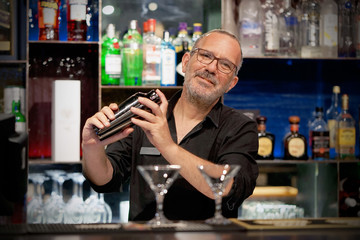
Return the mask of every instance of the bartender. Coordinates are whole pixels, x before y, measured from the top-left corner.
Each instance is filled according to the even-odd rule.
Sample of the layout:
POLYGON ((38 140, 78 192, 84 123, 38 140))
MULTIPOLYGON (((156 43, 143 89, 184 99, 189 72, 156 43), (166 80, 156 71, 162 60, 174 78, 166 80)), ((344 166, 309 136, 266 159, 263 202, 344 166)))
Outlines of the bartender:
POLYGON ((168 164, 181 166, 180 174, 168 191, 164 200, 164 214, 168 219, 177 220, 203 220, 214 216, 214 195, 198 170, 197 165, 226 164, 234 164, 241 165, 241 169, 232 181, 231 185, 226 190, 222 203, 222 212, 225 217, 237 217, 239 207, 244 200, 252 194, 255 187, 258 174, 258 169, 255 159, 258 148, 258 140, 256 123, 244 115, 229 107, 222 104, 221 97, 235 86, 238 81, 237 74, 242 64, 242 55, 240 43, 236 36, 224 30, 216 29, 204 34, 196 42, 191 52, 186 53, 182 59, 182 67, 185 77, 183 89, 177 93, 168 101, 165 96, 160 90, 155 90, 162 100, 160 105, 146 98, 139 97, 139 102, 152 110, 149 112, 136 108, 130 110, 141 118, 132 118, 133 127, 128 128, 100 142, 94 131, 94 126, 100 129, 109 126, 109 120, 114 120, 114 114, 118 109, 117 104, 109 104, 87 120, 82 133, 83 163, 83 173, 94 189, 99 192, 109 192, 120 191, 122 184, 129 182, 130 186, 130 204, 129 221, 144 221, 154 218, 156 206, 153 193, 136 168, 139 165, 151 165, 168 164))

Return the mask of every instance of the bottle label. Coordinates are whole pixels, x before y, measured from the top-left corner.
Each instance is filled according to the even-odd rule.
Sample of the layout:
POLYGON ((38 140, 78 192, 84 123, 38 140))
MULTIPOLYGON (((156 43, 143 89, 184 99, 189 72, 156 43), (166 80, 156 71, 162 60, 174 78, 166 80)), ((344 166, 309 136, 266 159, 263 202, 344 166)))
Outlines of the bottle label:
POLYGON ((328 122, 329 133, 330 139, 329 137, 330 143, 330 148, 335 148, 336 144, 336 120, 334 119, 329 119, 328 122))
POLYGON ((356 140, 356 132, 355 128, 340 128, 338 131, 338 143, 340 148, 345 147, 351 147, 355 146, 356 140))
POLYGON ((78 21, 85 20, 86 18, 86 12, 87 0, 69 0, 70 10, 70 20, 78 21))
POLYGON ((165 49, 162 53, 162 62, 161 69, 162 73, 161 78, 161 84, 164 85, 175 85, 175 69, 176 61, 175 63, 176 55, 176 54, 174 50, 170 49, 165 49))
POLYGON ((299 138, 294 138, 290 140, 288 144, 288 150, 290 155, 294 157, 300 157, 304 154, 305 150, 305 144, 303 140, 299 138))
POLYGON ((324 15, 324 21, 323 19, 324 25, 324 45, 327 46, 337 46, 338 44, 338 16, 335 14, 326 14, 328 15, 324 15))
POLYGON ((120 75, 121 73, 121 55, 109 54, 105 56, 105 73, 108 74, 112 74, 110 75, 116 74, 120 75))
POLYGON ((259 140, 258 155, 263 156, 269 156, 271 154, 272 150, 273 143, 272 142, 269 138, 265 137, 260 137, 259 140))
MULTIPOLYGON (((312 149, 313 156, 321 156, 326 154, 327 153, 329 153, 329 142, 330 140, 329 133, 328 131, 320 132, 316 131, 312 131, 310 135, 311 135, 312 149)), ((328 154, 326 155, 328 158, 328 154)))
POLYGON ((264 31, 265 37, 265 49, 268 50, 278 50, 279 48, 279 43, 278 24, 278 19, 276 15, 272 12, 271 11, 267 11, 266 13, 265 11, 265 33, 264 31))
POLYGON ((155 63, 156 64, 160 64, 161 60, 161 52, 159 48, 155 45, 153 45, 147 44, 145 48, 145 60, 147 64, 155 63))

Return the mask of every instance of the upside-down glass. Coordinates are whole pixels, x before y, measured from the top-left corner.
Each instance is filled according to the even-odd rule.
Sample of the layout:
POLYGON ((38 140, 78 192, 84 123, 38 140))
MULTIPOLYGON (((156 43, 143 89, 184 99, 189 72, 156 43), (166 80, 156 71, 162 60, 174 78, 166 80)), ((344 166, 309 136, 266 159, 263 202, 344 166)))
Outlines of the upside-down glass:
POLYGON ((111 223, 112 221, 112 212, 110 207, 104 200, 104 194, 102 193, 98 193, 92 188, 90 188, 90 195, 85 201, 85 208, 84 223, 111 223))
POLYGON ((156 200, 156 205, 157 205, 155 217, 148 222, 149 225, 156 226, 169 224, 174 223, 166 218, 163 212, 163 202, 165 195, 172 184, 177 177, 179 173, 180 167, 179 165, 148 165, 146 166, 139 166, 137 167, 141 174, 149 185, 152 190, 155 194, 156 200))
POLYGON ((45 223, 64 223, 64 217, 65 203, 63 199, 63 184, 66 179, 67 179, 66 172, 62 170, 47 170, 45 171, 46 175, 50 176, 53 182, 52 186, 52 190, 50 198, 46 200, 44 207, 45 219, 45 223))
POLYGON ((47 178, 44 174, 40 173, 30 173, 29 176, 29 180, 33 183, 34 187, 34 192, 33 197, 29 202, 27 206, 27 223, 31 223, 36 224, 44 223, 44 205, 42 199, 42 189, 44 181, 48 179, 47 178))
POLYGON ((215 201, 215 212, 214 217, 207 219, 205 222, 209 224, 213 224, 222 225, 229 224, 232 222, 226 218, 222 214, 222 197, 224 196, 225 190, 228 185, 240 169, 240 165, 217 165, 211 164, 213 165, 202 165, 198 166, 198 168, 204 178, 210 187, 214 195, 215 201))
POLYGON ((70 199, 66 204, 65 208, 64 223, 69 224, 79 224, 83 223, 85 210, 85 204, 83 198, 83 183, 85 179, 82 173, 78 172, 74 172, 72 173, 68 173, 68 177, 72 180, 73 184, 73 194, 70 199))

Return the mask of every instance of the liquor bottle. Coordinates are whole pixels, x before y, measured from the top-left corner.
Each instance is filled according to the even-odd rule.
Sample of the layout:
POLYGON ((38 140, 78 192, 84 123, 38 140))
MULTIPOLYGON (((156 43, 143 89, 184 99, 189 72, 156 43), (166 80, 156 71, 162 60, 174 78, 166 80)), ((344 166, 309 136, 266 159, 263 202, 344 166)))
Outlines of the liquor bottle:
POLYGON ((182 44, 181 51, 177 53, 176 66, 176 70, 177 86, 183 86, 184 78, 184 74, 182 71, 182 59, 185 53, 188 52, 189 52, 189 50, 188 46, 189 46, 187 41, 183 41, 182 44))
POLYGON ((115 27, 113 24, 109 24, 106 30, 106 34, 103 39, 102 45, 101 60, 101 81, 102 85, 119 85, 121 77, 121 48, 119 39, 115 35, 115 27))
POLYGON ((240 25, 239 34, 240 41, 242 45, 242 50, 245 57, 252 56, 261 56, 262 46, 262 32, 261 11, 262 7, 261 6, 261 2, 258 0, 241 0, 239 8, 239 21, 240 25))
POLYGON ((86 21, 86 17, 88 0, 68 0, 67 13, 67 20, 68 40, 71 41, 85 41, 86 39, 87 26, 86 21))
POLYGON ((161 45, 161 86, 176 86, 176 54, 175 47, 171 44, 170 39, 170 34, 168 31, 164 31, 163 35, 163 39, 161 45))
POLYGON ((340 86, 333 86, 333 91, 331 105, 327 110, 326 113, 326 118, 329 130, 330 142, 330 149, 329 156, 330 154, 330 159, 335 159, 336 155, 335 149, 336 145, 336 119, 341 110, 339 103, 340 86))
POLYGON ((320 5, 318 0, 306 0, 302 2, 302 11, 300 27, 300 35, 301 57, 308 58, 317 57, 321 57, 320 38, 320 5))
POLYGON ((305 136, 299 133, 299 129, 300 117, 296 116, 290 116, 289 119, 290 127, 290 131, 285 137, 283 141, 284 141, 284 159, 287 160, 306 160, 308 159, 307 150, 307 142, 305 136))
POLYGON ((160 70, 161 60, 161 39, 155 35, 156 19, 148 19, 148 31, 146 35, 143 39, 143 53, 144 59, 143 68, 142 85, 147 86, 160 86, 161 74, 160 70))
POLYGON ((291 5, 291 0, 285 0, 283 8, 284 8, 283 12, 280 14, 279 21, 279 55, 282 56, 293 57, 298 55, 298 44, 299 24, 297 16, 296 11, 291 5))
POLYGON ((262 18, 264 28, 263 37, 262 42, 263 40, 263 54, 266 56, 277 56, 279 52, 279 17, 277 13, 277 9, 276 9, 274 4, 274 0, 266 0, 264 6, 263 5, 264 10, 263 19, 262 18))
POLYGON ((202 34, 202 24, 200 23, 194 23, 193 26, 193 30, 192 41, 189 49, 191 50, 194 45, 196 41, 196 40, 200 38, 202 34))
POLYGON ((264 116, 259 116, 256 118, 258 129, 258 138, 259 144, 257 156, 257 159, 264 160, 270 160, 274 159, 274 148, 275 138, 274 134, 270 133, 266 131, 266 124, 267 118, 264 116))
POLYGON ((186 41, 188 45, 188 48, 191 44, 191 40, 192 41, 188 34, 187 27, 187 23, 185 22, 180 22, 179 24, 178 33, 177 37, 173 40, 172 44, 173 44, 176 50, 176 53, 178 53, 182 51, 183 49, 183 42, 186 41))
POLYGON ((39 0, 38 2, 39 20, 39 40, 59 40, 59 24, 58 20, 59 16, 59 6, 60 0, 39 0))
POLYGON ((336 58, 338 55, 338 7, 337 3, 333 0, 323 0, 320 6, 321 9, 320 14, 320 44, 322 51, 323 57, 327 57, 336 58))
POLYGON ((310 124, 309 139, 309 144, 311 151, 313 160, 325 160, 329 159, 329 153, 330 143, 329 130, 326 122, 323 117, 324 113, 323 112, 323 108, 321 107, 316 107, 315 113, 316 112, 315 120, 310 124))
POLYGON ((127 86, 141 86, 142 84, 143 57, 143 47, 142 49, 143 40, 141 35, 137 29, 137 20, 131 20, 129 26, 128 32, 123 36, 123 41, 122 64, 122 75, 124 79, 124 84, 127 86))
POLYGON ((355 23, 354 25, 355 7, 355 0, 340 0, 338 4, 339 6, 339 28, 338 51, 338 57, 356 57, 355 41, 354 37, 354 29, 355 23))
POLYGON ((18 100, 13 100, 12 103, 12 112, 15 116, 15 130, 17 133, 21 133, 26 131, 26 123, 25 116, 21 113, 20 108, 21 110, 20 102, 19 98, 18 100))
POLYGON ((355 121, 349 111, 349 96, 346 94, 342 94, 342 107, 341 111, 336 120, 337 121, 336 128, 336 141, 337 139, 336 149, 337 159, 344 160, 354 160, 355 158, 356 131, 355 126, 355 121))

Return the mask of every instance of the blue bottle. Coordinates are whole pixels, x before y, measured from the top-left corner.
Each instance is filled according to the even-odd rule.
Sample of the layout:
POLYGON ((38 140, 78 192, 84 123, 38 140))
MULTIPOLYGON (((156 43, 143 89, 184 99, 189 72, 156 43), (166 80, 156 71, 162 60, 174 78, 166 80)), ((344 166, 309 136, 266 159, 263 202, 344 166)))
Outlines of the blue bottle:
POLYGON ((161 74, 161 83, 160 81, 161 86, 175 86, 177 85, 176 76, 176 54, 175 47, 171 44, 170 39, 170 34, 168 31, 164 31, 163 35, 163 39, 161 43, 161 70, 160 68, 161 74))

